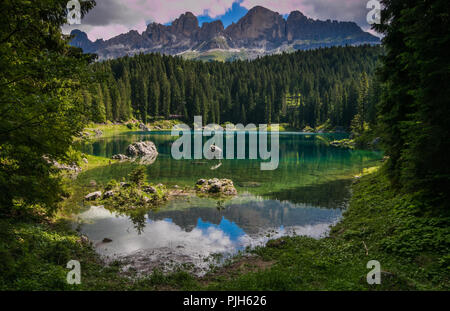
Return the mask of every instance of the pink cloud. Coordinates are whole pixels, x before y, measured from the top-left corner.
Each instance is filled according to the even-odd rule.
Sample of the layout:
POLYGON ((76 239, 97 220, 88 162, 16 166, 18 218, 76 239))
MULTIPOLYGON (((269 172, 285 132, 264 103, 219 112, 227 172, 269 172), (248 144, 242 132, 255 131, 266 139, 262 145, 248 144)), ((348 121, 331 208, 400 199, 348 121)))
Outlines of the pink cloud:
MULTIPOLYGON (((120 7, 127 12, 122 12, 122 16, 132 16, 132 19, 127 19, 117 24, 117 21, 113 24, 98 26, 85 25, 77 28, 86 31, 90 40, 94 40, 102 38, 106 40, 113 37, 131 30, 136 30, 140 33, 145 30, 147 22, 167 23, 177 18, 182 14, 188 11, 192 12, 195 16, 206 14, 213 18, 225 14, 236 0, 128 0, 120 7)), ((108 0, 111 1, 122 1, 120 0, 108 0)))
POLYGON ((308 17, 316 19, 336 19, 340 21, 354 21, 363 17, 361 11, 365 10, 366 0, 243 0, 240 6, 250 9, 255 6, 259 5, 282 14, 287 14, 293 11, 298 10, 305 14, 308 17))
POLYGON ((304 0, 244 0, 240 5, 248 10, 256 6, 262 6, 273 11, 277 12, 281 14, 287 14, 293 11, 298 10, 302 12, 310 17, 314 9, 312 5, 306 4, 304 0))
POLYGON ((130 0, 126 2, 129 8, 148 17, 147 18, 159 23, 166 23, 178 17, 185 12, 189 11, 198 16, 206 13, 213 18, 226 13, 226 12, 236 0, 167 0, 163 1, 159 0, 130 0))
POLYGON ((88 37, 91 41, 95 41, 97 39, 101 39, 101 38, 106 40, 123 33, 127 33, 131 30, 137 30, 140 34, 148 27, 143 19, 139 23, 133 26, 129 26, 118 24, 114 24, 103 26, 96 26, 91 29, 87 31, 88 37))

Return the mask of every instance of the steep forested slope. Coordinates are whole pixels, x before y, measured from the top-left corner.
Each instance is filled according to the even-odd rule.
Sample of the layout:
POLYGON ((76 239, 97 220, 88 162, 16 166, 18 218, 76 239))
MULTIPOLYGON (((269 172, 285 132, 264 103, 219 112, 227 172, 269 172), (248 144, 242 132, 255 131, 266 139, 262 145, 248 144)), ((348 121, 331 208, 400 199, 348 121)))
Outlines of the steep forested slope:
POLYGON ((100 84, 93 84, 84 94, 85 102, 92 107, 92 119, 97 122, 127 120, 132 116, 146 122, 149 116, 166 116, 175 115, 191 121, 194 115, 202 115, 205 122, 222 123, 226 121, 248 123, 261 123, 288 122, 297 127, 316 126, 329 120, 331 125, 348 127, 358 113, 366 121, 373 121, 375 117, 375 105, 378 95, 378 86, 373 82, 373 74, 381 51, 381 47, 362 46, 360 47, 337 47, 263 57, 253 61, 237 61, 229 63, 189 61, 176 57, 152 54, 121 58, 96 64, 96 71, 106 74, 106 79, 100 84))

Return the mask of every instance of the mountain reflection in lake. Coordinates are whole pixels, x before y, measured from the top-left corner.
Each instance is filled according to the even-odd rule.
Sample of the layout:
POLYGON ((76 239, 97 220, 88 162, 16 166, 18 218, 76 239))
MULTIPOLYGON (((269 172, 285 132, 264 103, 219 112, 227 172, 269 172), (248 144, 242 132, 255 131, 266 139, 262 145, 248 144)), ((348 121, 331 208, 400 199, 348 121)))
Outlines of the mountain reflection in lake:
MULTIPOLYGON (((84 152, 105 157, 124 152, 128 144, 140 140, 154 140, 160 154, 154 163, 146 167, 150 183, 162 183, 171 186, 192 187, 198 178, 229 178, 233 180, 239 195, 226 201, 196 196, 172 200, 155 211, 139 214, 132 217, 114 214, 101 207, 91 207, 79 215, 81 232, 87 235, 94 243, 98 252, 111 260, 126 259, 129 267, 143 273, 150 272, 156 267, 169 270, 178 264, 192 264, 195 273, 202 275, 219 253, 224 258, 246 248, 264 244, 270 239, 287 235, 305 235, 316 238, 326 235, 331 225, 339 220, 350 194, 351 177, 379 160, 383 155, 378 152, 351 150, 329 147, 326 141, 342 137, 295 134, 280 134, 280 167, 274 171, 261 171, 258 160, 222 160, 222 165, 211 171, 214 162, 191 160, 173 160, 170 154, 170 145, 174 138, 167 134, 150 132, 150 134, 134 133, 103 139, 82 147, 84 152), (108 243, 102 242, 106 238, 113 241, 108 243)), ((124 162, 88 171, 79 175, 79 180, 88 182, 92 179, 104 184, 112 178, 120 180, 134 168, 132 164, 124 162)))
POLYGON ((202 275, 207 269, 209 264, 208 257, 212 254, 232 255, 246 248, 265 244, 269 239, 294 234, 305 235, 318 238, 324 235, 329 229, 329 225, 337 221, 341 214, 341 210, 320 208, 305 204, 294 204, 287 201, 283 202, 276 200, 262 200, 248 194, 225 203, 222 208, 210 208, 213 200, 204 198, 192 198, 187 201, 182 199, 173 201, 161 211, 149 212, 144 216, 145 224, 141 231, 136 229, 136 225, 130 217, 117 215, 101 207, 92 206, 89 210, 79 215, 81 222, 81 229, 95 244, 99 253, 111 259, 123 258, 127 260, 131 266, 141 272, 150 271, 157 267, 167 270, 167 264, 176 265, 188 263, 193 264, 197 273, 202 275), (110 243, 102 243, 105 237, 112 239, 110 243))

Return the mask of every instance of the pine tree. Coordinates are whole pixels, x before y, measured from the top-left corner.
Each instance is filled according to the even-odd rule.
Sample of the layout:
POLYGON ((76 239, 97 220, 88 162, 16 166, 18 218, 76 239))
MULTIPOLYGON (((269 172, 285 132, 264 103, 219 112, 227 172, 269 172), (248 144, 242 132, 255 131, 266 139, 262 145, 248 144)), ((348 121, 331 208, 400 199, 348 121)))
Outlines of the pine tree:
POLYGON ((170 114, 171 95, 171 91, 169 82, 165 76, 164 75, 162 79, 161 92, 161 101, 162 111, 164 115, 165 118, 169 118, 170 114))
POLYGON ((91 108, 92 120, 97 123, 102 123, 106 122, 105 108, 103 99, 103 95, 101 86, 98 83, 95 89, 97 93, 94 97, 93 95, 91 108))

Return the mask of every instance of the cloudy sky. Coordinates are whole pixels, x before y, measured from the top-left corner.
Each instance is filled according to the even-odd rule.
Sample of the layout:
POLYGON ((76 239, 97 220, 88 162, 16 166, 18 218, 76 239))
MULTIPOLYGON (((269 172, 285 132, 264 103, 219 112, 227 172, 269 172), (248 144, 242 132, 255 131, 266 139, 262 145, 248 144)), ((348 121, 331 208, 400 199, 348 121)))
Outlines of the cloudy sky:
POLYGON ((126 33, 130 30, 136 30, 140 33, 146 29, 147 24, 153 22, 167 24, 187 11, 191 12, 199 18, 200 23, 220 19, 224 23, 225 27, 233 22, 237 22, 250 9, 256 5, 260 5, 286 16, 292 11, 299 10, 309 17, 324 20, 329 19, 343 21, 354 21, 365 30, 368 31, 370 27, 366 20, 366 16, 369 11, 366 7, 368 0, 96 0, 97 5, 82 21, 81 25, 64 26, 63 31, 67 33, 76 28, 85 31, 91 40, 108 39, 122 33, 126 33))

